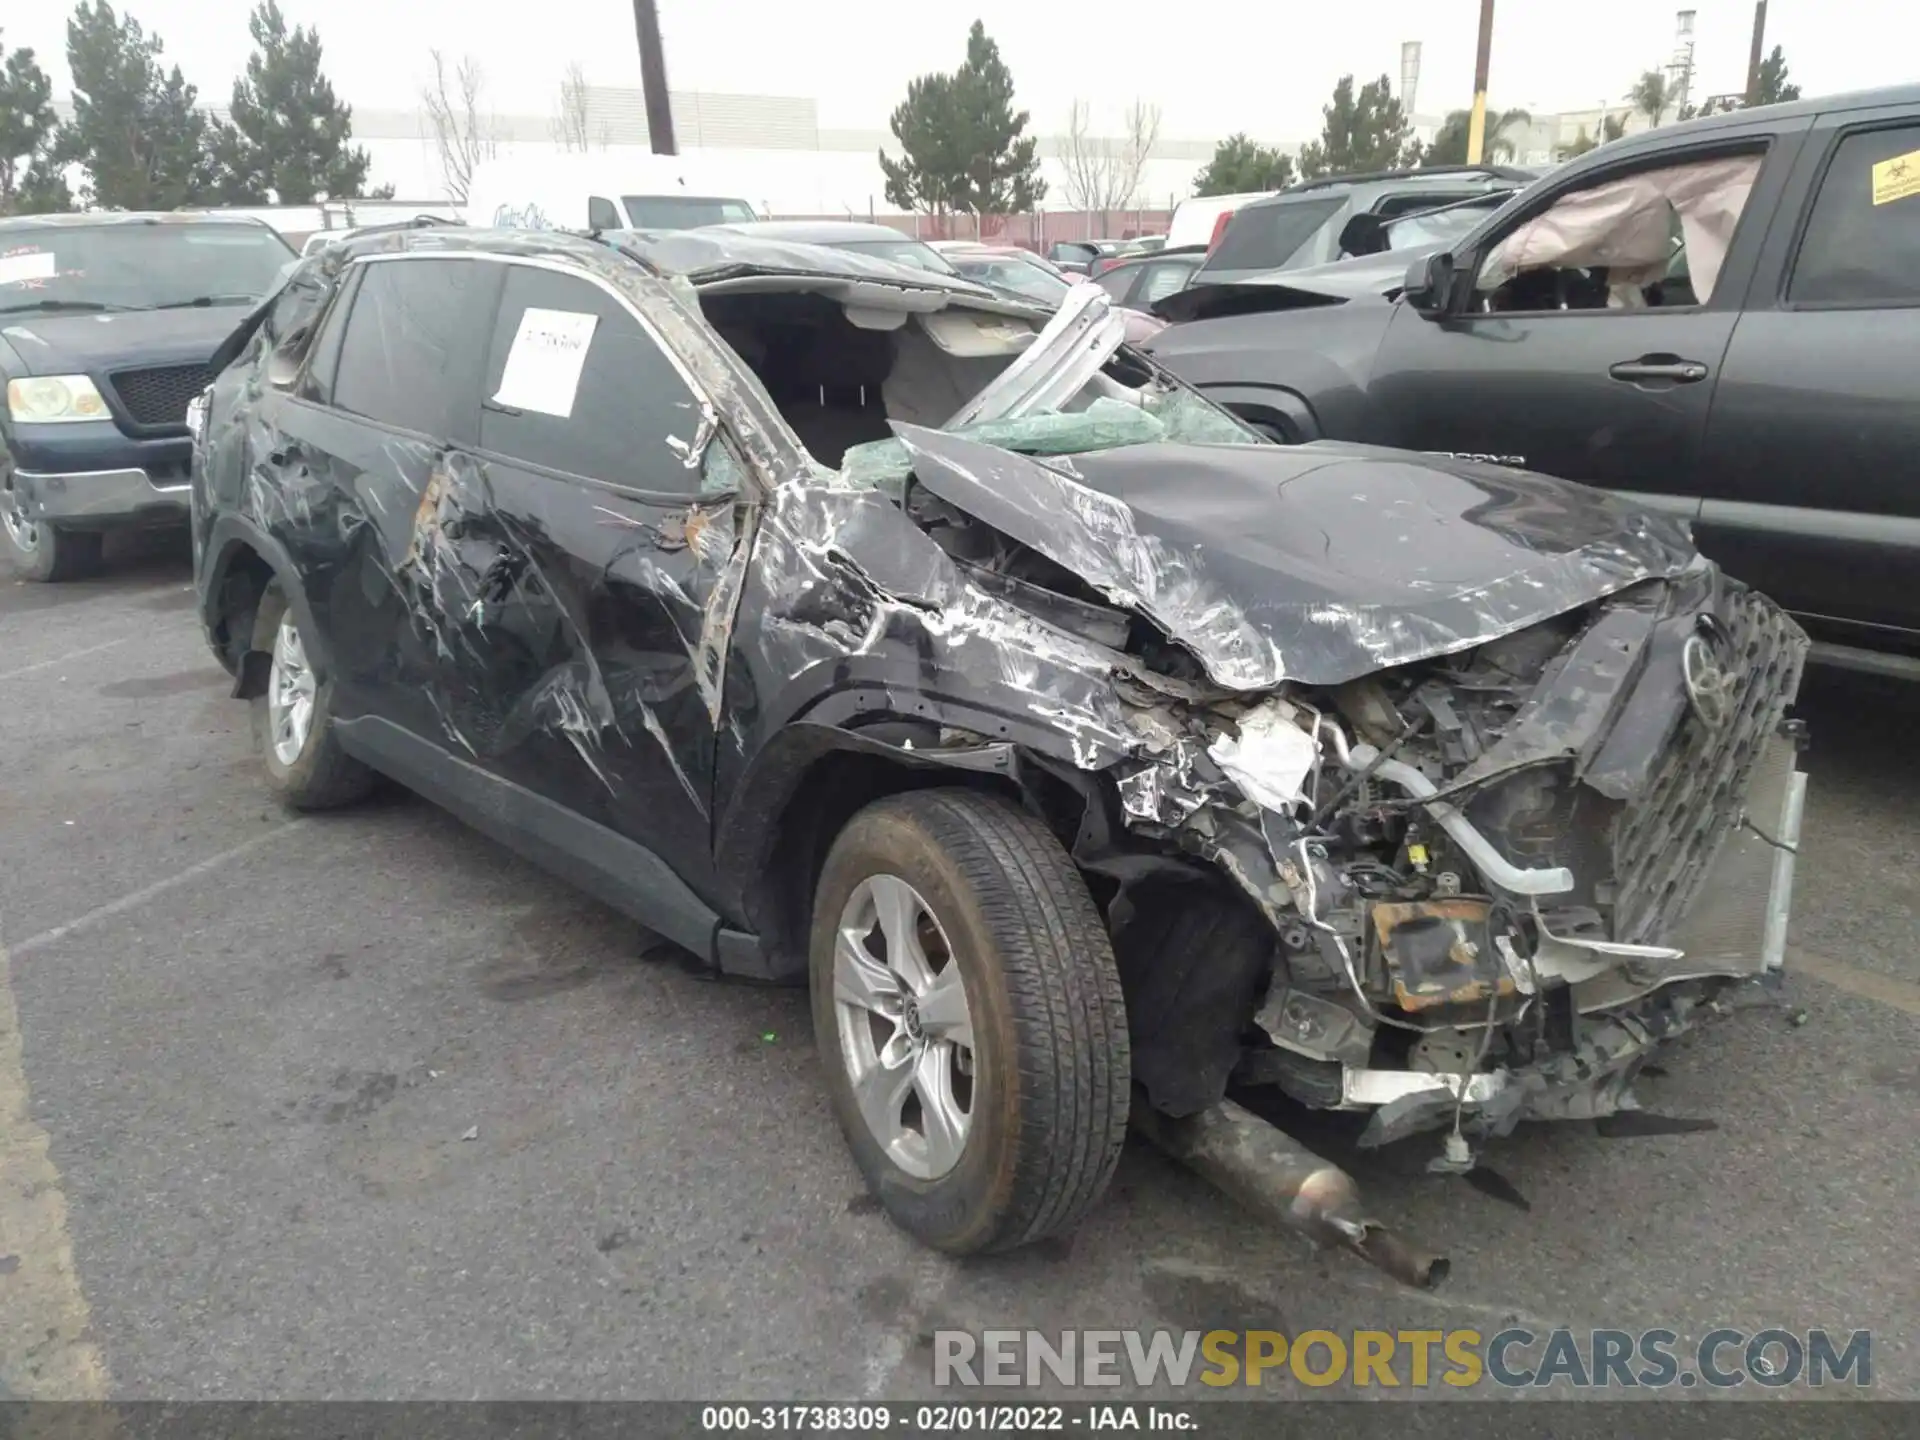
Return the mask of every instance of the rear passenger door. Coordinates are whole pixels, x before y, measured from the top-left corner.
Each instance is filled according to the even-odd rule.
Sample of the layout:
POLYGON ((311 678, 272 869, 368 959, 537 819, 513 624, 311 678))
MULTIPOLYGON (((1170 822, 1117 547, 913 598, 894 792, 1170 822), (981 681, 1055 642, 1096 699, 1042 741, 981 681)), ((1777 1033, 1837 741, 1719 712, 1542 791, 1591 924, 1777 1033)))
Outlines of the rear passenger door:
POLYGON ((1920 119, 1910 107, 1823 116, 1801 158, 1795 195, 1807 198, 1784 209, 1769 235, 1761 269, 1727 354, 1704 446, 1704 502, 1696 530, 1701 548, 1738 576, 1798 611, 1848 622, 1854 644, 1874 645, 1877 631, 1920 632, 1920 399, 1920 119))
POLYGON ((696 890, 711 893, 709 816, 719 658, 699 655, 707 603, 734 547, 732 491, 741 472, 713 424, 714 412, 677 358, 628 301, 582 272, 555 263, 508 263, 479 386, 478 513, 460 515, 460 613, 450 613, 443 679, 464 746, 490 773, 646 845, 696 890))
POLYGON ((289 390, 262 401, 244 509, 291 555, 329 658, 338 719, 378 715, 426 737, 441 737, 445 730, 434 690, 439 638, 429 620, 435 580, 423 566, 417 528, 424 495, 462 468, 458 454, 476 435, 479 369, 500 268, 471 258, 403 254, 357 261, 336 295, 289 390))

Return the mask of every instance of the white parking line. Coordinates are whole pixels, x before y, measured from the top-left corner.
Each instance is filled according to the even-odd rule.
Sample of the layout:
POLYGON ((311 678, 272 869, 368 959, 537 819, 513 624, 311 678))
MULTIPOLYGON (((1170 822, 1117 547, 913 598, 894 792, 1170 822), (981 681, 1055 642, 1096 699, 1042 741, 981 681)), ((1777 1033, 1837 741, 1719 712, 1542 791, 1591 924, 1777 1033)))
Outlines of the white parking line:
POLYGON ((71 920, 22 941, 12 947, 13 956, 22 956, 47 947, 75 932, 102 920, 134 908, 157 896, 229 863, 304 825, 304 819, 288 821, 176 873, 89 911, 71 920))
POLYGON ((134 637, 128 636, 84 648, 5 672, 0 672, 0 683, 35 672, 60 665, 125 644, 134 637))
POLYGON ((1785 967, 1789 974, 1805 974, 1852 995, 1879 1003, 1915 1016, 1920 1016, 1920 985, 1845 962, 1799 950, 1791 950, 1785 967))
POLYGON ((100 1347, 92 1337, 90 1314, 75 1267, 61 1178, 49 1155, 49 1136, 31 1120, 18 1013, 13 994, 8 953, 0 947, 0 1392, 15 1400, 98 1401, 107 1398, 111 1384, 100 1347))

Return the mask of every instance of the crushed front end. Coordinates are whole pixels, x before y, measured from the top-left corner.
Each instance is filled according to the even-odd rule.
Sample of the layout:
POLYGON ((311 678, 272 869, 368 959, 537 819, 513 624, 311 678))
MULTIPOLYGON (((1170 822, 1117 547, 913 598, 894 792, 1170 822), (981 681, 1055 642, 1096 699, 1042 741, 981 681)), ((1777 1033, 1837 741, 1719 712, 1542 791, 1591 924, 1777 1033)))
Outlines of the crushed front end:
MULTIPOLYGON (((1117 787, 1132 831, 1210 859, 1259 907, 1277 936, 1230 1074, 1237 1085, 1271 1085, 1311 1107, 1371 1111, 1363 1145, 1445 1127, 1464 1139, 1506 1133, 1522 1119, 1592 1118, 1635 1107, 1632 1082, 1649 1057, 1734 987, 1780 969, 1804 791, 1798 723, 1787 720, 1808 644, 1800 628, 1771 603, 1699 561, 1672 578, 1645 580, 1603 600, 1470 649, 1324 688, 1287 686, 1262 697, 1157 702, 1139 711, 1141 731, 1159 734, 1158 752, 1121 767, 1117 787)), ((1195 1028, 1168 1023, 1135 1059, 1153 1101, 1177 1113, 1210 1099, 1193 1091, 1195 1028)))

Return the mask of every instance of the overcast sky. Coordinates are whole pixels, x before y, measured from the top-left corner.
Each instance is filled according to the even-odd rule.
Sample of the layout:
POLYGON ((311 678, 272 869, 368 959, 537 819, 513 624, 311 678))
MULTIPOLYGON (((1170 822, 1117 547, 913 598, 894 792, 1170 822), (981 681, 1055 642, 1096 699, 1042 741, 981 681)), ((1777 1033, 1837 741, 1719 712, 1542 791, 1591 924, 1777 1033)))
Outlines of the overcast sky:
MULTIPOLYGON (((912 75, 959 64, 969 23, 978 16, 998 42, 1037 131, 1057 133, 1075 96, 1087 98, 1106 125, 1137 95, 1161 105, 1163 137, 1208 140, 1239 129, 1267 139, 1300 140, 1318 132, 1319 109, 1340 73, 1399 75, 1401 41, 1424 42, 1417 110, 1435 114, 1470 103, 1477 0, 1215 0, 1210 4, 1133 4, 1112 0, 658 0, 673 89, 814 97, 825 128, 882 128, 912 75)), ((335 90, 350 103, 371 108, 414 108, 432 46, 479 59, 494 109, 505 113, 550 114, 567 63, 579 60, 591 84, 638 86, 638 62, 629 0, 281 0, 290 22, 318 24, 335 90)), ((1639 71, 1670 60, 1678 6, 1668 0, 1498 0, 1492 66, 1491 101, 1543 113, 1619 102, 1639 71)), ((1792 76, 1809 96, 1920 79, 1920 0, 1772 0, 1766 43, 1784 45, 1792 76)), ((249 51, 248 0, 127 0, 122 7, 162 40, 206 101, 222 104, 249 51)), ((1752 0, 1697 0, 1695 97, 1743 88, 1753 9, 1752 0)), ((0 43, 34 48, 66 97, 65 14, 49 3, 10 6, 0 43)))

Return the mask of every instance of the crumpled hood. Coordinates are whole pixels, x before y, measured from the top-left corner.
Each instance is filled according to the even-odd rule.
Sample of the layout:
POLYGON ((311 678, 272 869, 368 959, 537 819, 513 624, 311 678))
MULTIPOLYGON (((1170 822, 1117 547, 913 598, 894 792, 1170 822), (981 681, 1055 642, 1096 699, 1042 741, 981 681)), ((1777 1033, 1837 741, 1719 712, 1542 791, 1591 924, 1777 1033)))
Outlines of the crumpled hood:
POLYGON ((1287 681, 1332 686, 1393 666, 1470 648, 1657 576, 1673 576, 1698 560, 1683 527, 1666 517, 1634 509, 1599 491, 1516 470, 1355 445, 1142 445, 1042 461, 933 430, 897 423, 894 428, 913 455, 915 480, 940 497, 1076 573, 1112 600, 1142 612, 1195 654, 1217 684, 1256 691, 1287 681))
POLYGON ((244 312, 240 305, 181 308, 173 310, 62 314, 21 313, 0 318, 0 333, 32 374, 100 373, 120 368, 170 362, 205 363, 244 312))

